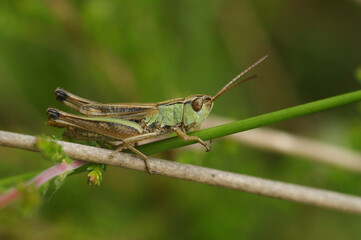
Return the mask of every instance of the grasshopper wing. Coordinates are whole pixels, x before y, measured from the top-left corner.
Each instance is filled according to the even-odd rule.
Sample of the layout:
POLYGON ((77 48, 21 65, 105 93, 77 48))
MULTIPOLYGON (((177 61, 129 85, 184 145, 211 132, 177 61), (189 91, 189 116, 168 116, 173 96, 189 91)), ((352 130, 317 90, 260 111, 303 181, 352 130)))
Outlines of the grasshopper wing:
POLYGON ((88 116, 101 117, 116 117, 124 119, 133 120, 140 120, 146 117, 154 114, 159 112, 156 104, 152 103, 126 103, 104 104, 89 100, 75 95, 61 88, 57 88, 55 91, 56 99, 66 105, 78 111, 83 114, 88 116))
POLYGON ((83 114, 88 116, 109 117, 118 117, 123 119, 136 120, 140 120, 146 117, 154 114, 160 111, 159 110, 156 105, 157 104, 151 103, 126 103, 122 104, 117 102, 116 104, 85 104, 80 107, 79 112, 83 114))

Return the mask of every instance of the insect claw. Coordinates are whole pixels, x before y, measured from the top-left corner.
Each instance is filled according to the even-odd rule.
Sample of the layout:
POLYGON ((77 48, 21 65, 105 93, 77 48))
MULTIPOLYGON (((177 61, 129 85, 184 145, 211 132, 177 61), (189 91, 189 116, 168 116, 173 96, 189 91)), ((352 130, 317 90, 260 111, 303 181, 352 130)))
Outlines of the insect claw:
POLYGON ((212 143, 212 139, 210 139, 209 142, 210 143, 205 145, 207 146, 206 152, 212 151, 210 150, 212 149, 210 144, 212 143))

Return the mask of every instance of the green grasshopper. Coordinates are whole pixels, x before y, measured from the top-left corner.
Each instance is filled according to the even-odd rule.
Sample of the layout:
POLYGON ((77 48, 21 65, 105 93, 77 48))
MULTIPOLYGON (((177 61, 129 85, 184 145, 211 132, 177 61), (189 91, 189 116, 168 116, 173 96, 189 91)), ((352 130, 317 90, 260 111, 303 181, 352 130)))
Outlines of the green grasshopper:
POLYGON ((53 108, 48 108, 47 113, 49 120, 47 124, 54 127, 67 128, 64 135, 77 140, 92 140, 104 142, 117 141, 122 140, 122 145, 116 149, 110 157, 112 157, 119 151, 125 148, 129 149, 144 159, 146 169, 151 173, 150 166, 146 155, 137 150, 134 146, 137 142, 148 139, 154 138, 169 133, 174 132, 185 141, 197 141, 205 147, 206 151, 211 151, 208 146, 201 138, 194 136, 188 136, 187 133, 196 130, 209 114, 213 106, 213 102, 220 96, 241 83, 256 77, 255 75, 244 79, 237 82, 238 79, 258 64, 268 56, 264 56, 252 65, 238 75, 229 82, 213 96, 197 94, 184 98, 179 98, 156 103, 125 103, 103 104, 82 98, 68 92, 60 88, 55 89, 56 99, 71 108, 72 108, 85 115, 83 116, 66 113, 53 108))

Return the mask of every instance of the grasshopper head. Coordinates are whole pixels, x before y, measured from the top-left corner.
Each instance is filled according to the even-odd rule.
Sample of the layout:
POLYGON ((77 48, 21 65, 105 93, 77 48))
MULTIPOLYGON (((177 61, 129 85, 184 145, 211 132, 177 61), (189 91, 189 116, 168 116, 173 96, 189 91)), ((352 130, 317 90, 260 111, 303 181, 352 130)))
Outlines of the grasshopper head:
POLYGON ((200 95, 194 95, 190 96, 185 99, 184 110, 183 122, 185 126, 189 127, 194 128, 198 127, 207 117, 212 109, 213 105, 212 97, 208 95, 202 95, 198 94, 200 95))

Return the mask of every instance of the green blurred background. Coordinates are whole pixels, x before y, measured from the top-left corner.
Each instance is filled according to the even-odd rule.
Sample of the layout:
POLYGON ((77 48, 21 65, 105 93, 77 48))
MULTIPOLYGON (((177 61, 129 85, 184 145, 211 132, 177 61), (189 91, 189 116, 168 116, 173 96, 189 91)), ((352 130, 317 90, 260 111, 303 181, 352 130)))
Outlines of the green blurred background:
MULTIPOLYGON (((62 131, 45 125, 47 107, 52 106, 69 110, 55 101, 53 93, 56 87, 62 87, 80 96, 101 102, 152 102, 199 93, 213 94, 229 80, 261 56, 269 54, 269 58, 253 71, 259 78, 231 91, 217 101, 212 113, 219 116, 240 119, 359 89, 354 73, 361 62, 361 1, 321 0, 287 1, 183 0, 164 1, 56 0, 51 1, 19 0, 1 0, 0 7, 0 129, 34 135, 43 134, 61 136, 62 131)), ((104 175, 101 187, 88 187, 85 173, 69 177, 61 189, 29 216, 24 217, 13 207, 0 211, 0 239, 321 239, 359 239, 361 235, 361 222, 358 216, 179 180, 119 168, 109 167, 104 175)), ((212 144, 212 152, 185 150, 156 155, 163 158, 261 177, 354 194, 361 195, 361 179, 359 175, 332 167, 316 164, 297 157, 285 156, 247 147, 228 140, 216 139, 212 144)), ((280 123, 273 126, 290 132, 357 150, 361 149, 360 107, 355 104, 337 109, 280 123)), ((3 178, 52 166, 40 154, 1 147, 0 173, 3 178)))

